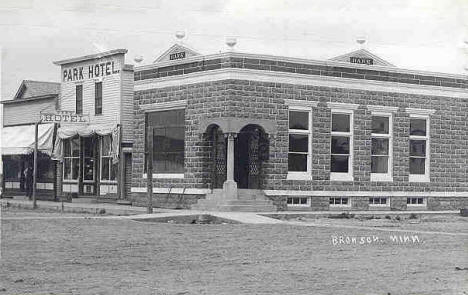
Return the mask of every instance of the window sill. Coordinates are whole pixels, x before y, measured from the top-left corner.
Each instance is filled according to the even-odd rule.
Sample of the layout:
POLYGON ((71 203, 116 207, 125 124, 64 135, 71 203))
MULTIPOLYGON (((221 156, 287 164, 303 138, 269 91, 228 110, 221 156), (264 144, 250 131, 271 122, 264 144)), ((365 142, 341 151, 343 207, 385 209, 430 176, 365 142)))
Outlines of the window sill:
POLYGON ((410 174, 409 177, 409 182, 430 182, 430 177, 427 175, 410 174))
POLYGON ((312 177, 310 173, 306 172, 288 172, 287 176, 287 180, 312 180, 312 177))
MULTIPOLYGON (((152 175, 153 179, 182 179, 184 178, 184 174, 182 173, 158 173, 152 175)), ((146 179, 147 179, 147 173, 143 174, 143 178, 146 179)))
POLYGON ((369 208, 390 208, 390 204, 369 204, 369 208))
POLYGON ((371 173, 371 178, 369 179, 373 182, 393 182, 393 178, 392 176, 388 174, 378 173, 371 173))
POLYGON ((330 173, 330 181, 353 181, 354 179, 352 175, 348 173, 332 173, 334 172, 330 173))

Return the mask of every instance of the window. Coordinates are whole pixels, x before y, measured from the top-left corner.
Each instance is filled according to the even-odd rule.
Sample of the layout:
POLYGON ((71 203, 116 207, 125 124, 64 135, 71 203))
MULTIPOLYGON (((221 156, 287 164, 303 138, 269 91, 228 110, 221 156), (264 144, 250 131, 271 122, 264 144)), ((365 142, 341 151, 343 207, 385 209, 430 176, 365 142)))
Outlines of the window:
POLYGON ((83 85, 76 85, 76 108, 75 110, 76 114, 82 114, 83 112, 83 85))
POLYGON ((183 108, 179 110, 170 110, 147 113, 147 126, 153 129, 153 173, 184 173, 184 157, 185 123, 185 112, 183 108))
POLYGON ((100 173, 102 181, 115 181, 118 169, 118 164, 112 162, 111 152, 112 140, 110 135, 106 135, 101 137, 101 154, 100 167, 101 165, 100 173))
POLYGON ((311 173, 311 113, 310 108, 304 110, 299 108, 290 107, 289 114, 289 141, 288 164, 288 176, 293 178, 301 176, 310 177, 311 173))
POLYGON ((426 204, 425 198, 421 197, 410 197, 408 198, 407 199, 407 206, 425 206, 426 204))
POLYGON ((330 206, 350 207, 350 201, 348 197, 330 197, 329 202, 330 206))
POLYGON ((102 82, 96 82, 95 85, 95 114, 97 115, 102 114, 102 82))
POLYGON ((370 198, 369 199, 369 205, 372 206, 388 206, 389 204, 387 197, 372 197, 370 198))
POLYGON ((392 152, 393 148, 392 135, 392 114, 375 114, 372 116, 371 151, 371 181, 383 181, 392 179, 392 152))
POLYGON ((407 108, 406 111, 410 114, 409 143, 409 182, 429 182, 430 178, 429 174, 430 170, 430 120, 429 116, 435 112, 434 110, 416 109, 407 108))
POLYGON ((63 178, 65 180, 78 180, 80 151, 80 137, 73 137, 75 138, 65 139, 63 142, 64 155, 63 178))
POLYGON ((353 120, 354 114, 353 110, 357 109, 358 105, 353 104, 335 103, 328 103, 329 107, 331 107, 331 147, 330 156, 331 154, 330 163, 330 180, 335 181, 353 181, 353 120))
POLYGON ((306 207, 310 206, 310 201, 309 203, 310 198, 306 197, 288 197, 287 200, 287 205, 289 206, 296 207, 294 206, 301 207, 306 207))

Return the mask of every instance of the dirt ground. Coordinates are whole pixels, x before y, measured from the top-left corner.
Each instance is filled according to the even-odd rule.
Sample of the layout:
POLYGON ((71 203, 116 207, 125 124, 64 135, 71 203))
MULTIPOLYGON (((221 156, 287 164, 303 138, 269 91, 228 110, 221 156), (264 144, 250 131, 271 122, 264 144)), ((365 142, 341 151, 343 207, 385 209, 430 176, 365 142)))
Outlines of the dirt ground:
POLYGON ((386 220, 329 219, 301 220, 306 226, 295 225, 197 224, 172 224, 141 222, 124 219, 96 218, 83 218, 78 215, 10 210, 3 212, 0 269, 0 294, 168 294, 354 294, 359 295, 386 294, 468 294, 468 219, 454 216, 432 217, 420 220, 386 220), (385 231, 399 228, 402 232, 385 231))

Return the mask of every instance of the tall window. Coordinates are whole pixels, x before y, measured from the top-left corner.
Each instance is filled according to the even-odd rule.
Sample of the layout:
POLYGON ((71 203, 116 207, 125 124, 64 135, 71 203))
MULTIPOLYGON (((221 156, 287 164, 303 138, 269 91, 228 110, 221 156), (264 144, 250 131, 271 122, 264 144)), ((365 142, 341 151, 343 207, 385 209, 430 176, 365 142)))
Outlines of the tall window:
POLYGON ((82 114, 83 112, 83 85, 76 85, 76 108, 75 110, 76 114, 82 114))
POLYGON ((153 112, 147 114, 147 126, 153 130, 153 173, 184 173, 184 143, 185 137, 185 109, 180 109, 178 110, 172 110, 153 112))
POLYGON ((64 140, 63 143, 64 164, 63 169, 63 180, 78 180, 79 166, 80 144, 80 140, 78 136, 73 138, 64 140))
POLYGON ((410 125, 409 148, 410 153, 409 164, 410 181, 423 181, 424 179, 428 181, 429 174, 429 164, 428 160, 429 150, 429 138, 428 134, 429 128, 429 120, 427 117, 412 116, 410 119, 410 125))
POLYGON ((353 115, 352 111, 344 111, 332 110, 331 119, 331 180, 352 180, 352 169, 353 161, 352 163, 353 140, 353 115))
POLYGON ((105 136, 101 137, 101 158, 100 162, 101 168, 100 170, 101 180, 111 181, 115 181, 118 169, 118 164, 112 162, 111 151, 111 147, 112 143, 110 134, 105 136))
POLYGON ((297 176, 301 174, 306 175, 310 175, 311 167, 311 111, 307 110, 295 109, 291 107, 289 113, 289 141, 288 164, 288 174, 297 176))
POLYGON ((99 82, 95 83, 95 114, 97 115, 102 114, 102 82, 99 82))
POLYGON ((94 154, 94 150, 95 142, 94 137, 83 137, 82 139, 83 161, 83 180, 86 181, 94 181, 95 167, 94 154))
POLYGON ((392 145, 393 147, 392 138, 392 114, 378 114, 374 113, 372 117, 372 131, 371 135, 372 139, 371 154, 371 181, 390 181, 392 177, 392 145))

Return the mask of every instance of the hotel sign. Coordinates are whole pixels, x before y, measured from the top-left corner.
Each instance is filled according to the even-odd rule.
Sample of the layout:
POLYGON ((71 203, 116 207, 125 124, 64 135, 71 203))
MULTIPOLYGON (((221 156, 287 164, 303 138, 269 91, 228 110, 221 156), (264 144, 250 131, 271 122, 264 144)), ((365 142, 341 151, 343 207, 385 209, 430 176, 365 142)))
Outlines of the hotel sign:
POLYGON ((373 65, 373 59, 371 58, 355 57, 350 57, 350 62, 353 63, 369 65, 373 65))
POLYGON ((51 113, 41 113, 41 122, 46 123, 85 123, 89 122, 89 116, 87 115, 76 114, 72 112, 71 112, 61 111, 63 112, 51 113))
POLYGON ((183 52, 179 52, 173 53, 169 55, 169 60, 185 59, 184 58, 186 57, 186 53, 184 50, 183 52))
POLYGON ((63 82, 76 81, 80 81, 80 80, 97 78, 111 75, 120 73, 120 71, 114 61, 103 62, 94 64, 87 66, 81 66, 65 69, 63 69, 62 76, 63 82))

